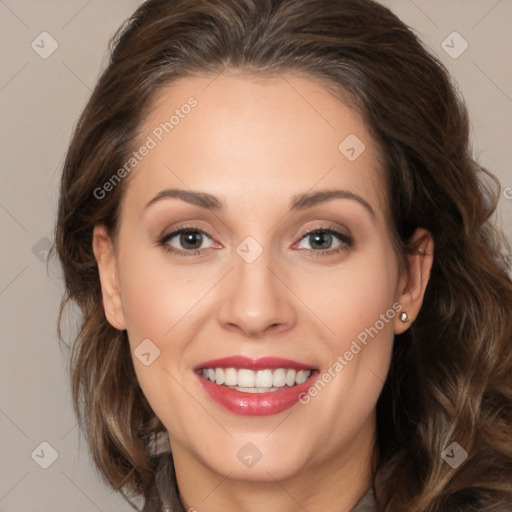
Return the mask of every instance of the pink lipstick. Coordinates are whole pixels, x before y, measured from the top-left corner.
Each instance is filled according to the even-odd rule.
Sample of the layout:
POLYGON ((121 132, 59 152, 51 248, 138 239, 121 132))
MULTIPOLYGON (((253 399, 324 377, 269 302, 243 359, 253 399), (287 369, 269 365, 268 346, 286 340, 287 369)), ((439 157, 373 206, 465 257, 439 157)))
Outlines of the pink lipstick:
POLYGON ((287 359, 272 357, 253 358, 244 356, 235 356, 202 362, 194 367, 197 376, 206 393, 218 404, 232 413, 249 416, 260 416, 277 414, 290 408, 298 402, 300 395, 312 386, 318 377, 318 370, 310 365, 287 359))

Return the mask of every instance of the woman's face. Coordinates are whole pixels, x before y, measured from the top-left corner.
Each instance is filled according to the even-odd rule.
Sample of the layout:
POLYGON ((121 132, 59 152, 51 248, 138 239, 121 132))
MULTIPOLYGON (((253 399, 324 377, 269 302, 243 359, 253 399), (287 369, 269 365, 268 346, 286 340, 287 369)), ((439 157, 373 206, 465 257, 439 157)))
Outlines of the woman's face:
POLYGON ((389 368, 394 333, 407 328, 398 318, 400 309, 414 315, 411 291, 405 292, 408 276, 401 276, 389 233, 383 172, 378 163, 377 148, 358 114, 330 95, 324 87, 308 79, 290 75, 271 79, 224 73, 216 78, 194 77, 179 80, 161 92, 145 122, 140 144, 148 147, 130 175, 122 205, 115 253, 104 249, 100 228, 95 232, 95 250, 99 261, 107 317, 114 326, 127 329, 136 373, 145 396, 168 431, 177 466, 183 461, 235 479, 260 480, 284 479, 300 473, 318 474, 333 461, 364 472, 375 435, 375 406, 389 368))

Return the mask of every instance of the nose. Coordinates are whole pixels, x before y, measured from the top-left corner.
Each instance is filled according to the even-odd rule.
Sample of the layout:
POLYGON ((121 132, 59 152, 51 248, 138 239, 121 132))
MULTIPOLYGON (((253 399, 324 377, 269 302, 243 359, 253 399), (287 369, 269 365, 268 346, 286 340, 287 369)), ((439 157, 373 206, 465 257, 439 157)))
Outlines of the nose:
POLYGON ((246 337, 256 338, 290 329, 295 324, 297 316, 293 301, 294 296, 286 284, 287 278, 277 270, 271 267, 271 258, 270 251, 265 251, 254 261, 249 264, 236 254, 234 256, 234 267, 223 286, 221 301, 221 305, 218 311, 219 322, 226 329, 240 332, 246 337))

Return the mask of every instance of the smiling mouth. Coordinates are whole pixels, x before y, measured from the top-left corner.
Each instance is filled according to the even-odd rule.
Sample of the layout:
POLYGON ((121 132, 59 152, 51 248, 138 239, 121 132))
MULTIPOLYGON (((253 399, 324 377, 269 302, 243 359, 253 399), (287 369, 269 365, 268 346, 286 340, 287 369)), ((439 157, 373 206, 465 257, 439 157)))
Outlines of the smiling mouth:
POLYGON ((290 368, 282 368, 254 370, 242 368, 224 368, 217 367, 213 368, 202 368, 196 372, 205 379, 215 384, 245 393, 265 393, 274 392, 300 385, 307 381, 316 370, 312 369, 308 370, 297 370, 290 368))

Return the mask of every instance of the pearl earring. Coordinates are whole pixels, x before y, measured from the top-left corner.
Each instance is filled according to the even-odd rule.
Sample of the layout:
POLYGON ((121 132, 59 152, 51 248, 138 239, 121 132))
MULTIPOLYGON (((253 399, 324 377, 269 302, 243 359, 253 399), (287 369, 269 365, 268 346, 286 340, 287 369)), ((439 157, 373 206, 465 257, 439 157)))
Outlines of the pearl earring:
POLYGON ((408 321, 408 314, 405 312, 403 312, 400 317, 401 321, 404 322, 404 323, 408 321))

